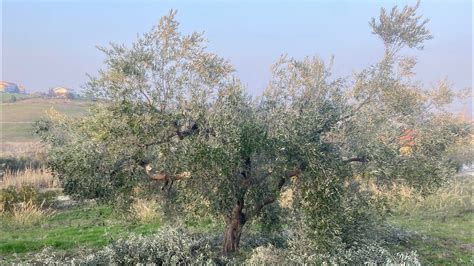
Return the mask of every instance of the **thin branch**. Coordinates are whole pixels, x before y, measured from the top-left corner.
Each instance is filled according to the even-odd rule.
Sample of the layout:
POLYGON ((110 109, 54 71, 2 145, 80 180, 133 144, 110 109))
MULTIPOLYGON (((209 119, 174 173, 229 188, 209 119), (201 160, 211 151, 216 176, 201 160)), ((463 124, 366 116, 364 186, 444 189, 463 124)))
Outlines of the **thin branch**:
MULTIPOLYGON (((255 206, 255 208, 251 214, 249 214, 249 218, 251 216, 258 216, 264 207, 273 203, 278 199, 278 194, 275 195, 271 196, 264 199, 259 203, 255 206)), ((287 179, 292 177, 293 176, 298 176, 300 173, 300 169, 294 169, 286 175, 281 177, 279 181, 277 186, 277 190, 279 193, 285 184, 287 179)))
POLYGON ((375 94, 376 93, 373 93, 367 97, 362 103, 360 103, 358 107, 349 114, 348 114, 340 119, 339 121, 345 121, 345 120, 350 118, 359 112, 362 108, 363 107, 370 102, 372 98, 375 94))
POLYGON ((364 157, 357 157, 348 159, 343 161, 345 163, 358 162, 365 163, 363 162, 368 162, 368 161, 367 157, 363 156, 364 157))

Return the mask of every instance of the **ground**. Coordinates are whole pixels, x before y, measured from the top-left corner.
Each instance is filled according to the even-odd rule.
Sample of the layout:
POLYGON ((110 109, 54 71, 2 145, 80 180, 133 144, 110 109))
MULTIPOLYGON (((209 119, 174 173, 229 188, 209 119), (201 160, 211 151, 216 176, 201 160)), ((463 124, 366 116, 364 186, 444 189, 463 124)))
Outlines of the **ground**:
POLYGON ((25 99, 30 97, 31 96, 27 94, 17 93, 8 93, 0 92, 0 102, 3 103, 11 102, 17 100, 25 99))
MULTIPOLYGON (((149 223, 140 223, 129 220, 119 212, 113 212, 110 206, 93 203, 88 203, 63 209, 59 209, 42 223, 25 227, 19 227, 8 223, 5 219, 1 220, 0 237, 0 256, 6 258, 27 258, 45 247, 51 247, 56 250, 69 252, 73 252, 80 248, 96 248, 104 246, 113 240, 133 233, 138 234, 149 234, 158 230, 162 224, 157 221, 149 223)), ((410 235, 395 251, 417 251, 423 264, 441 265, 439 264, 468 265, 472 262, 474 242, 473 232, 474 224, 474 215, 471 203, 451 203, 433 208, 430 212, 425 210, 433 204, 438 204, 438 199, 433 195, 410 207, 404 206, 404 208, 413 208, 410 213, 395 213, 386 221, 405 234, 410 235)), ((467 188, 462 192, 465 197, 471 192, 474 182, 470 179, 456 180, 456 186, 467 188)), ((209 222, 190 223, 187 225, 197 230, 209 230, 209 222)), ((463 197, 459 195, 456 199, 462 201, 463 197)))
POLYGON ((407 250, 407 249, 416 250, 420 256, 422 264, 447 265, 445 264, 460 265, 470 265, 474 260, 474 213, 472 193, 474 192, 474 181, 472 176, 468 175, 462 175, 456 177, 437 193, 429 196, 421 201, 415 202, 408 202, 408 205, 402 207, 393 215, 388 220, 390 223, 404 231, 413 233, 408 242, 403 244, 401 248, 407 250))
POLYGON ((24 227, 20 227, 10 224, 4 217, 0 231, 0 256, 8 257, 21 256, 27 257, 36 251, 40 250, 45 247, 51 247, 58 250, 68 250, 80 247, 91 248, 95 248, 103 246, 113 240, 131 233, 144 234, 148 234, 156 231, 161 226, 159 222, 145 224, 135 223, 121 219, 119 214, 112 212, 112 207, 90 203, 84 205, 78 206, 65 210, 60 210, 39 224, 24 227))
POLYGON ((30 99, 25 99, 11 103, 5 103, 2 98, 1 108, 2 110, 0 120, 2 135, 1 139, 2 143, 7 142, 34 142, 38 140, 33 134, 32 127, 33 122, 47 116, 46 112, 52 108, 59 112, 72 116, 78 116, 85 113, 90 103, 83 101, 60 99, 52 99, 32 98, 30 99))

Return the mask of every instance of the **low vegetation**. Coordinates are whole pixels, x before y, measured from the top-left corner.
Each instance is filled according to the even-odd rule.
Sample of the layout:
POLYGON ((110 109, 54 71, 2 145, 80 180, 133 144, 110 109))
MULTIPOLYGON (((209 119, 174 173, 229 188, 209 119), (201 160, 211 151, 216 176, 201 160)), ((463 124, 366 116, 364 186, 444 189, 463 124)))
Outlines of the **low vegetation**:
POLYGON ((159 205, 156 200, 149 200, 137 198, 133 202, 130 207, 130 213, 132 218, 138 222, 142 223, 159 222, 161 219, 161 215, 159 205))
POLYGON ((30 226, 39 225, 49 216, 54 212, 49 209, 44 209, 43 204, 37 205, 32 200, 28 200, 30 201, 17 203, 13 207, 10 214, 6 214, 6 219, 4 219, 4 222, 14 225, 18 227, 26 227, 30 226))
POLYGON ((471 176, 459 176, 454 178, 445 186, 441 188, 435 193, 425 198, 419 196, 411 197, 405 197, 397 206, 394 210, 394 214, 389 218, 389 222, 403 230, 412 232, 413 236, 409 241, 404 244, 405 249, 409 248, 418 250, 422 262, 433 264, 450 264, 450 263, 467 265, 474 263, 474 258, 472 255, 474 251, 474 237, 473 233, 474 223, 474 202, 473 197, 474 181, 471 176))
POLYGON ((95 247, 101 247, 109 243, 111 240, 126 236, 131 233, 142 234, 149 234, 157 231, 160 227, 160 223, 154 222, 145 224, 133 223, 123 217, 122 214, 115 213, 110 206, 98 205, 94 203, 75 205, 65 209, 57 208, 53 214, 43 216, 40 224, 20 224, 10 223, 11 216, 5 215, 1 216, 0 241, 0 257, 6 257, 13 258, 16 256, 22 258, 29 258, 30 253, 34 253, 46 247, 51 247, 57 250, 73 250, 82 247, 90 248, 95 247))
POLYGON ((25 186, 32 186, 40 189, 44 189, 61 188, 60 181, 56 178, 54 178, 49 170, 43 166, 37 168, 28 167, 24 169, 15 171, 8 168, 4 173, 3 178, 3 182, 0 182, 0 188, 6 188, 12 186, 18 188, 25 186))
MULTIPOLYGON (((472 230, 473 226, 472 197, 473 182, 470 178, 458 177, 440 189, 441 199, 434 194, 425 198, 408 193, 406 188, 399 187, 383 194, 383 198, 391 198, 392 213, 383 226, 375 233, 383 239, 376 242, 367 242, 360 238, 361 246, 348 250, 343 249, 327 255, 311 248, 311 241, 305 237, 304 228, 294 225, 282 231, 274 233, 263 231, 259 223, 250 226, 244 234, 244 249, 230 258, 221 257, 220 251, 221 231, 225 224, 213 222, 212 218, 191 220, 184 224, 167 219, 161 207, 163 202, 137 199, 128 212, 116 212, 111 206, 91 202, 87 203, 73 202, 58 194, 40 199, 32 200, 31 192, 24 198, 30 203, 23 208, 23 215, 18 215, 18 223, 11 215, 4 212, 0 219, 2 225, 0 229, 0 256, 7 262, 19 261, 66 262, 76 261, 89 262, 156 262, 165 254, 184 244, 198 243, 208 247, 200 252, 182 253, 186 260, 202 259, 215 263, 271 263, 284 264, 323 263, 355 263, 356 260, 415 264, 419 262, 423 264, 470 264, 472 260, 472 230), (174 234, 183 234, 194 239, 188 243, 158 244, 174 234), (154 249, 148 249, 148 245, 155 245, 154 249)), ((165 258, 179 260, 181 255, 165 258)))
POLYGON ((19 93, 10 93, 0 92, 0 103, 11 103, 16 102, 20 100, 31 98, 31 96, 27 94, 19 93))

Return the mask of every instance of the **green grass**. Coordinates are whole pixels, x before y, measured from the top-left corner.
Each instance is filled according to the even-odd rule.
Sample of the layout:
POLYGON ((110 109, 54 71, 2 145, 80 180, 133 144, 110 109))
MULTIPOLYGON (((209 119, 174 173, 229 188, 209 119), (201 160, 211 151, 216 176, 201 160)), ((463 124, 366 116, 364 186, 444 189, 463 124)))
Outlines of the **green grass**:
POLYGON ((12 98, 14 97, 17 99, 15 100, 20 100, 28 98, 30 98, 30 95, 26 94, 16 93, 8 93, 0 92, 0 101, 1 103, 12 102, 12 98))
POLYGON ((421 215, 413 217, 396 217, 391 219, 392 224, 397 225, 400 229, 410 231, 416 233, 402 248, 409 250, 416 250, 420 256, 422 264, 446 265, 451 264, 458 265, 456 264, 470 265, 472 258, 472 249, 474 242, 472 231, 474 227, 474 212, 456 217, 437 218, 431 217, 426 217, 421 215))
POLYGON ((23 142, 36 141, 37 139, 33 134, 32 123, 47 116, 47 111, 53 108, 57 111, 72 117, 77 117, 83 115, 86 111, 90 103, 88 102, 73 100, 75 101, 56 99, 44 99, 37 98, 33 99, 27 99, 13 103, 1 103, 1 112, 0 123, 2 135, 1 137, 3 142, 23 142))
POLYGON ((414 201, 409 204, 403 203, 403 209, 399 209, 397 214, 389 218, 389 222, 403 230, 415 233, 406 244, 405 242, 400 248, 405 250, 416 250, 420 256, 422 264, 439 265, 471 265, 474 261, 474 211, 472 201, 472 197, 474 182, 471 177, 462 177, 456 179, 446 187, 421 201, 414 201), (409 211, 405 209, 409 207, 409 211))
POLYGON ((132 233, 141 234, 149 234, 157 231, 160 226, 159 222, 146 224, 132 223, 112 211, 111 207, 98 205, 86 205, 69 210, 63 211, 49 217, 40 225, 28 227, 17 227, 9 223, 4 216, 1 221, 2 225, 0 228, 0 256, 11 256, 15 253, 23 254, 36 251, 48 246, 60 250, 65 250, 83 247, 96 248, 104 246, 114 239, 120 238, 132 233))

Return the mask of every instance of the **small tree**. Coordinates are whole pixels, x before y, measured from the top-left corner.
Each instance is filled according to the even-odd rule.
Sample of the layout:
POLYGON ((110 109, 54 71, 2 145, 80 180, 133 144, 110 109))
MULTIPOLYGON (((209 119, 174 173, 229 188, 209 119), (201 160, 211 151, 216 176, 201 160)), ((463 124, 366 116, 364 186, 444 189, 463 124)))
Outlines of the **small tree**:
POLYGON ((227 253, 238 249, 243 228, 249 221, 258 217, 266 207, 275 203, 284 187, 290 184, 295 188, 295 207, 302 211, 313 236, 322 246, 330 247, 334 241, 347 242, 351 239, 346 234, 370 201, 364 201, 356 186, 352 186, 355 176, 374 178, 381 184, 402 182, 426 191, 441 184, 452 172, 452 162, 446 154, 450 145, 471 132, 469 127, 452 119, 442 107, 451 102, 453 93, 446 85, 433 92, 424 90, 411 81, 414 58, 403 58, 398 54, 405 46, 421 48, 422 42, 431 38, 423 20, 415 14, 417 6, 398 11, 395 7, 389 14, 382 10, 379 23, 374 19, 370 24, 373 30, 384 42, 386 51, 381 61, 355 75, 353 80, 331 78, 330 66, 316 57, 308 57, 300 61, 284 56, 273 67, 273 78, 261 98, 254 100, 246 95, 242 86, 232 75, 232 67, 223 59, 204 50, 202 34, 180 35, 173 11, 129 48, 114 44, 109 48, 100 48, 107 56, 105 69, 88 83, 89 91, 98 102, 86 119, 71 121, 57 114, 53 115, 54 122, 37 123, 38 131, 50 145, 49 160, 53 172, 63 180, 66 192, 77 197, 112 199, 128 193, 139 183, 149 183, 142 166, 152 162, 157 170, 172 177, 184 171, 191 173, 191 177, 184 180, 172 190, 176 206, 183 206, 182 211, 204 206, 206 211, 223 217, 226 225, 222 252, 227 253))

